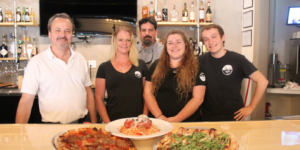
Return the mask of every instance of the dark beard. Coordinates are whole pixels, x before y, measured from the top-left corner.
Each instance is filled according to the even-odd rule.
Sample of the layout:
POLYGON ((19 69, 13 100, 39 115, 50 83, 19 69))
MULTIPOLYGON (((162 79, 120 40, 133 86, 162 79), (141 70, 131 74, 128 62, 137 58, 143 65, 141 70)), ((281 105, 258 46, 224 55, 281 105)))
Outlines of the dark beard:
POLYGON ((152 40, 150 39, 145 39, 144 38, 143 43, 145 46, 150 46, 152 42, 152 40))

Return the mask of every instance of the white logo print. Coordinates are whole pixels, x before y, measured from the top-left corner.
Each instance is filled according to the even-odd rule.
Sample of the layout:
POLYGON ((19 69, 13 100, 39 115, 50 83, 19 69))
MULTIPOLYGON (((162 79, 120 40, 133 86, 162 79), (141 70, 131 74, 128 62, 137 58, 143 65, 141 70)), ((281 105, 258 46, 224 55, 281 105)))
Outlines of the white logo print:
POLYGON ((205 75, 202 71, 199 76, 200 79, 204 82, 206 79, 205 75))
POLYGON ((135 75, 137 78, 141 78, 142 76, 140 72, 139 71, 135 71, 135 75))
POLYGON ((233 71, 233 69, 231 65, 225 65, 222 69, 223 74, 226 75, 230 75, 233 71))

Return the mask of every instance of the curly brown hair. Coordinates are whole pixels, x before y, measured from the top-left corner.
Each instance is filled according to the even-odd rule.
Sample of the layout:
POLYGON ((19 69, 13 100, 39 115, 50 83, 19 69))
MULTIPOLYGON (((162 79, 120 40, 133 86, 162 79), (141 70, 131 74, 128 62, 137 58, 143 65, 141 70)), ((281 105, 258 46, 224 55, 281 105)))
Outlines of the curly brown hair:
POLYGON ((188 39, 184 32, 180 30, 171 30, 166 36, 164 43, 164 47, 158 63, 154 72, 152 76, 152 80, 151 81, 153 85, 153 90, 155 95, 157 94, 158 90, 160 87, 162 82, 164 81, 165 77, 171 69, 169 55, 167 51, 167 40, 169 36, 175 34, 179 34, 182 38, 184 42, 185 46, 185 50, 184 55, 181 61, 181 66, 177 69, 176 76, 178 85, 176 89, 177 95, 178 93, 180 100, 184 97, 187 101, 188 93, 192 91, 194 86, 195 86, 196 78, 199 68, 199 64, 197 58, 194 56, 193 51, 190 44, 189 45, 188 39))

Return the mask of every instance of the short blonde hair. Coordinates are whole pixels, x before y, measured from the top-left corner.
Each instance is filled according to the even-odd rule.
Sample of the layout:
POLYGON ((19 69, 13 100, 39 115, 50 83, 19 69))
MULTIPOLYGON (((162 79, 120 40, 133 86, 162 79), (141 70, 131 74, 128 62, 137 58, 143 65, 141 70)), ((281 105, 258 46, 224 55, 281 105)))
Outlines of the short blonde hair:
POLYGON ((116 40, 118 33, 122 30, 126 31, 130 34, 131 38, 131 45, 129 53, 129 60, 134 66, 138 67, 139 63, 138 62, 138 51, 136 46, 135 39, 133 33, 129 28, 124 26, 120 26, 113 34, 112 40, 111 42, 110 59, 115 59, 116 55, 116 50, 117 52, 116 45, 116 40))

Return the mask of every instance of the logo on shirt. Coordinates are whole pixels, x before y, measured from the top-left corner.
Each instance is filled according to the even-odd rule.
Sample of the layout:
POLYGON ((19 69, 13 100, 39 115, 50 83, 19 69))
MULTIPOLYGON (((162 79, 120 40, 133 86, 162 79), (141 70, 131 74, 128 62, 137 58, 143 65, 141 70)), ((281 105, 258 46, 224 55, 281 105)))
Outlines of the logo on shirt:
POLYGON ((140 72, 139 71, 135 71, 135 75, 137 78, 141 78, 142 76, 140 72))
POLYGON ((201 81, 205 82, 206 78, 204 73, 202 71, 199 76, 199 77, 201 80, 201 81))
POLYGON ((233 69, 231 65, 225 65, 222 69, 223 74, 226 75, 230 75, 233 71, 233 69))

